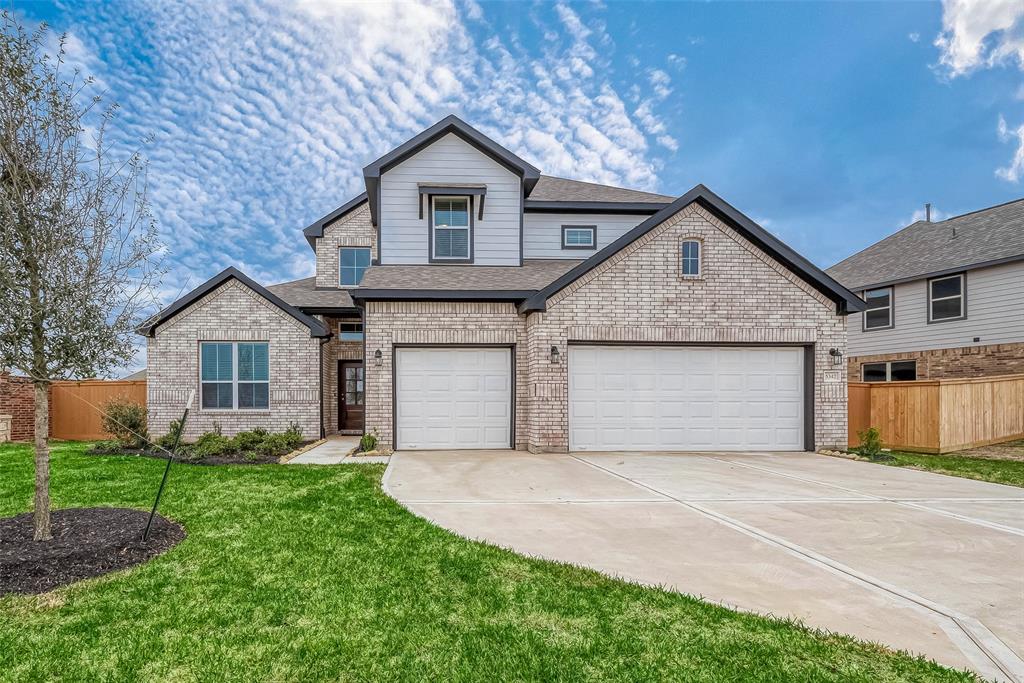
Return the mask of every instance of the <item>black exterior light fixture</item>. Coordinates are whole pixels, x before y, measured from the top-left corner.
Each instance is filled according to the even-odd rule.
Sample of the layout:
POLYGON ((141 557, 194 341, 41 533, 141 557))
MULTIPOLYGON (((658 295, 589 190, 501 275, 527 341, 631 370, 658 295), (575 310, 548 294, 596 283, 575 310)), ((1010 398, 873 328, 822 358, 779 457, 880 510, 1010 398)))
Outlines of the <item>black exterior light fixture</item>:
POLYGON ((560 353, 556 345, 552 345, 550 351, 550 359, 552 364, 558 364, 560 361, 560 353))
POLYGON ((374 353, 374 362, 375 366, 382 366, 382 351, 378 348, 374 353))
POLYGON ((841 365, 843 361, 843 355, 841 351, 837 348, 831 348, 829 351, 829 355, 831 356, 833 365, 841 365))

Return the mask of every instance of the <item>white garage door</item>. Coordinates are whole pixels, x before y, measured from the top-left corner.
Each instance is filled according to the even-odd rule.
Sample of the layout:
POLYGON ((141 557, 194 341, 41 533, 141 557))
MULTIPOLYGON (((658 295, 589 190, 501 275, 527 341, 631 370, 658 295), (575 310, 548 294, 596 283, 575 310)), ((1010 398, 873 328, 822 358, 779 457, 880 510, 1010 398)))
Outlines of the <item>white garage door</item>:
POLYGON ((397 447, 403 449, 472 449, 509 448, 511 438, 511 350, 506 348, 412 348, 396 350, 396 403, 397 447))
POLYGON ((691 451, 803 450, 803 349, 795 348, 572 346, 569 352, 569 406, 570 450, 614 450, 691 451))

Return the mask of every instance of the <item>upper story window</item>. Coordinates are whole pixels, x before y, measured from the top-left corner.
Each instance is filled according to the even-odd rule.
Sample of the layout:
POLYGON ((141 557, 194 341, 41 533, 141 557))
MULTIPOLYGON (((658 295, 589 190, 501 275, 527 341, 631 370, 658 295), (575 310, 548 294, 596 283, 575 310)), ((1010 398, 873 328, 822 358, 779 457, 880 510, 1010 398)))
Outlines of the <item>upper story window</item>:
POLYGON ((702 275, 701 252, 701 242, 698 240, 684 240, 681 245, 681 274, 684 276, 696 277, 702 275))
POLYGON ((366 269, 370 267, 371 255, 371 249, 362 247, 343 247, 339 249, 340 277, 340 286, 357 286, 361 281, 366 269))
POLYGON ((201 407, 205 409, 269 409, 269 345, 265 342, 250 343, 203 342, 200 346, 201 407))
POLYGON ((562 249, 577 249, 592 250, 596 249, 596 226, 562 225, 562 249))
POLYGON ((865 291, 864 296, 867 306, 863 315, 863 330, 885 329, 893 328, 893 287, 886 287, 865 291))
POLYGON ((469 197, 441 196, 433 196, 431 214, 431 260, 446 261, 471 261, 471 210, 469 197))
POLYGON ((935 278, 928 281, 928 322, 935 322, 962 319, 966 317, 964 290, 964 273, 955 275, 935 278))

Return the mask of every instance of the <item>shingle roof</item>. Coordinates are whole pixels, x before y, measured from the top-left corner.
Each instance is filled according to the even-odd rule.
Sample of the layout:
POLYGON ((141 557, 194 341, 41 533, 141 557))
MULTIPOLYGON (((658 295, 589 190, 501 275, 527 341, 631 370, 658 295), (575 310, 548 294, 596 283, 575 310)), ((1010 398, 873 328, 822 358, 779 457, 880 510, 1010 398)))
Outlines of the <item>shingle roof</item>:
POLYGON ((524 260, 522 266, 410 265, 394 265, 372 266, 366 272, 358 289, 384 290, 389 289, 411 290, 502 291, 524 291, 539 290, 582 261, 573 259, 546 260, 524 260))
POLYGON ((674 197, 630 189, 574 180, 551 176, 542 175, 529 196, 530 201, 576 201, 599 202, 639 202, 668 203, 676 199, 674 197))
POLYGON ((268 290, 272 292, 291 305, 300 308, 351 308, 355 307, 347 290, 331 288, 316 288, 316 277, 311 277, 267 286, 268 290))
POLYGON ((852 290, 916 279, 926 276, 963 269, 992 262, 1024 257, 1024 198, 937 222, 918 221, 829 268, 826 272, 852 290))

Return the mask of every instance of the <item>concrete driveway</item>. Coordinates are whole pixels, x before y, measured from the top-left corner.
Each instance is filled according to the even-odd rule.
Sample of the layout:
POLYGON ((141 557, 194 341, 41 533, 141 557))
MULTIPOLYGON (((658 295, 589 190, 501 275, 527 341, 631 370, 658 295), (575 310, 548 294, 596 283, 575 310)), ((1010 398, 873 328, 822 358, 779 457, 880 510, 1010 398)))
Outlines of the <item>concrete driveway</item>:
POLYGON ((622 454, 533 455, 509 451, 457 451, 453 452, 402 452, 393 456, 385 478, 385 490, 412 511, 462 535, 511 548, 522 553, 586 566, 630 580, 664 586, 740 609, 801 619, 807 624, 916 652, 957 668, 970 668, 989 678, 1023 681, 1024 669, 1024 489, 805 453, 622 454))

